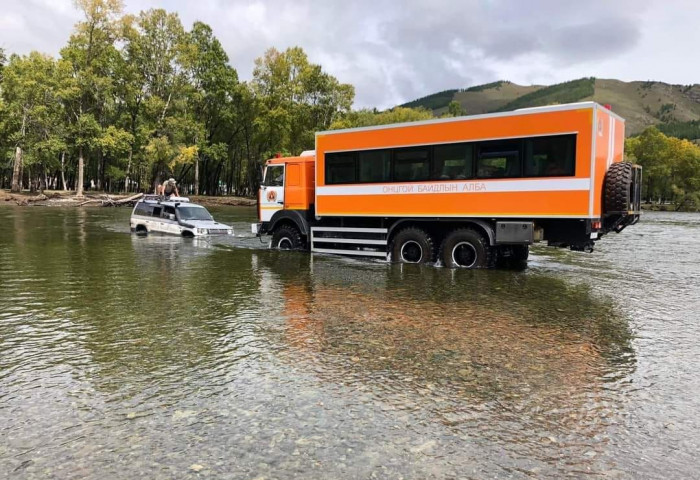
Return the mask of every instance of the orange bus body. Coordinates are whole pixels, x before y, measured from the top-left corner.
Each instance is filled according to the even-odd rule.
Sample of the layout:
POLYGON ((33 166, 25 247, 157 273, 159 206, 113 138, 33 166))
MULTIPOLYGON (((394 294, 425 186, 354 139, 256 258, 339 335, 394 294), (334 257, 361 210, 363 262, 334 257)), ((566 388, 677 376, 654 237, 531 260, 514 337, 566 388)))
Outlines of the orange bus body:
POLYGON ((519 111, 423 122, 318 133, 316 137, 316 215, 325 216, 435 217, 544 218, 600 218, 603 180, 609 164, 622 161, 624 141, 624 120, 610 111, 592 102, 581 104, 528 109, 519 111), (527 138, 564 134, 576 134, 575 176, 555 177, 452 180, 377 184, 325 185, 325 154, 333 152, 482 141, 527 138))

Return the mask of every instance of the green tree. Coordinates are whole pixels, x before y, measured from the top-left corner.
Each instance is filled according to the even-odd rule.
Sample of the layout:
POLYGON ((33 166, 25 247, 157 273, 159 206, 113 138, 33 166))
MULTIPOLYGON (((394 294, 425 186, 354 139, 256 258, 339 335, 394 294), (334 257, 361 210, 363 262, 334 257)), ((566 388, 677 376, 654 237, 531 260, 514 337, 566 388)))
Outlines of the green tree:
MULTIPOLYGON (((11 190, 18 193, 22 188, 24 169, 36 164, 43 170, 46 163, 56 151, 62 147, 59 129, 62 105, 56 93, 58 72, 57 64, 54 59, 36 52, 31 52, 28 56, 22 57, 13 55, 3 73, 3 84, 2 93, 7 115, 4 127, 9 134, 10 141, 14 148, 14 157, 11 190)), ((30 174, 30 188, 35 189, 38 182, 43 188, 43 181, 33 182, 30 174)))
POLYGON ((465 115, 466 113, 463 108, 461 104, 457 101, 454 100, 449 103, 447 111, 447 116, 450 117, 456 117, 465 115))
POLYGON ((254 95, 260 100, 259 125, 265 144, 261 150, 269 155, 282 149, 297 154, 306 149, 312 148, 314 143, 314 132, 328 129, 335 119, 350 111, 354 97, 354 88, 350 85, 341 83, 334 77, 322 71, 322 66, 310 63, 306 54, 300 47, 292 47, 281 53, 274 48, 268 50, 263 57, 256 59, 251 85, 254 95))
POLYGON ((72 75, 62 92, 65 105, 69 113, 67 130, 71 145, 77 151, 78 161, 76 188, 76 196, 83 196, 85 154, 97 145, 102 130, 109 122, 109 104, 113 99, 113 89, 112 79, 118 55, 115 45, 119 31, 118 17, 122 10, 121 0, 76 0, 75 4, 84 15, 84 20, 78 23, 66 46, 61 51, 61 57, 70 63, 72 70, 72 75))
POLYGON ((200 154, 207 168, 205 172, 207 191, 215 189, 213 178, 222 167, 221 163, 228 158, 228 145, 232 143, 240 129, 236 121, 235 93, 238 87, 238 76, 236 70, 228 64, 229 59, 223 48, 209 26, 201 22, 195 22, 191 30, 187 35, 183 50, 183 63, 188 77, 187 108, 199 124, 198 128, 190 128, 182 138, 182 143, 186 145, 190 144, 199 146, 197 155, 185 164, 194 164, 194 191, 197 196, 200 191, 200 154))
POLYGON ((671 201, 677 209, 700 208, 700 147, 689 141, 667 136, 654 127, 649 127, 638 136, 627 139, 625 148, 628 160, 635 161, 644 167, 644 182, 643 196, 649 201, 656 200, 660 203, 666 201, 671 201))

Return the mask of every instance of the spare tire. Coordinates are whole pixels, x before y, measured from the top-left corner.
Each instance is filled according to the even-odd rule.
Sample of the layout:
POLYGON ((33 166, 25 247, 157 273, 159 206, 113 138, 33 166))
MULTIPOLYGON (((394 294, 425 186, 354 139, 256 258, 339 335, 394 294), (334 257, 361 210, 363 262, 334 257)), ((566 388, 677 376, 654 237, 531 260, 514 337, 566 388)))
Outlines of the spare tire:
POLYGON ((605 213, 618 213, 627 212, 631 204, 632 198, 632 191, 634 171, 632 164, 624 162, 619 162, 611 165, 606 174, 604 184, 604 201, 605 213))

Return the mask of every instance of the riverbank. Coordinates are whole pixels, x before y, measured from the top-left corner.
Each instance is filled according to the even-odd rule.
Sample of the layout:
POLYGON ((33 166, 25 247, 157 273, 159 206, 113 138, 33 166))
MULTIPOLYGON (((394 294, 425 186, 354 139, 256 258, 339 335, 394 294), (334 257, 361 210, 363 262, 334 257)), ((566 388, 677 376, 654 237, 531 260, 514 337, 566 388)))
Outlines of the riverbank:
MULTIPOLYGON (((11 193, 7 190, 0 190, 0 204, 6 204, 23 206, 76 207, 93 207, 108 206, 115 202, 126 199, 135 194, 109 194, 102 192, 86 192, 82 198, 76 197, 74 192, 54 191, 46 191, 42 194, 23 192, 19 194, 11 193)), ((191 201, 204 206, 255 206, 258 202, 252 198, 229 196, 188 196, 191 201)))
POLYGON ((670 204, 642 203, 641 206, 642 210, 647 211, 670 212, 698 212, 698 208, 694 206, 690 207, 683 207, 679 209, 674 205, 669 203, 670 204))

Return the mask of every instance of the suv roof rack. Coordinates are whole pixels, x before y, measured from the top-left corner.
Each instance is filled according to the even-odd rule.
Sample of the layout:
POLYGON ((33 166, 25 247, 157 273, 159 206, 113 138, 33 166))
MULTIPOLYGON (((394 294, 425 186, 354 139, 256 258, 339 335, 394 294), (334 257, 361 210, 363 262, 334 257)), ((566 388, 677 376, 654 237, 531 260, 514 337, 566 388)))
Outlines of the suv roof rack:
POLYGON ((147 201, 160 203, 163 202, 168 202, 189 203, 190 201, 188 197, 180 197, 174 196, 166 197, 162 195, 152 194, 145 194, 142 198, 143 201, 147 201))

